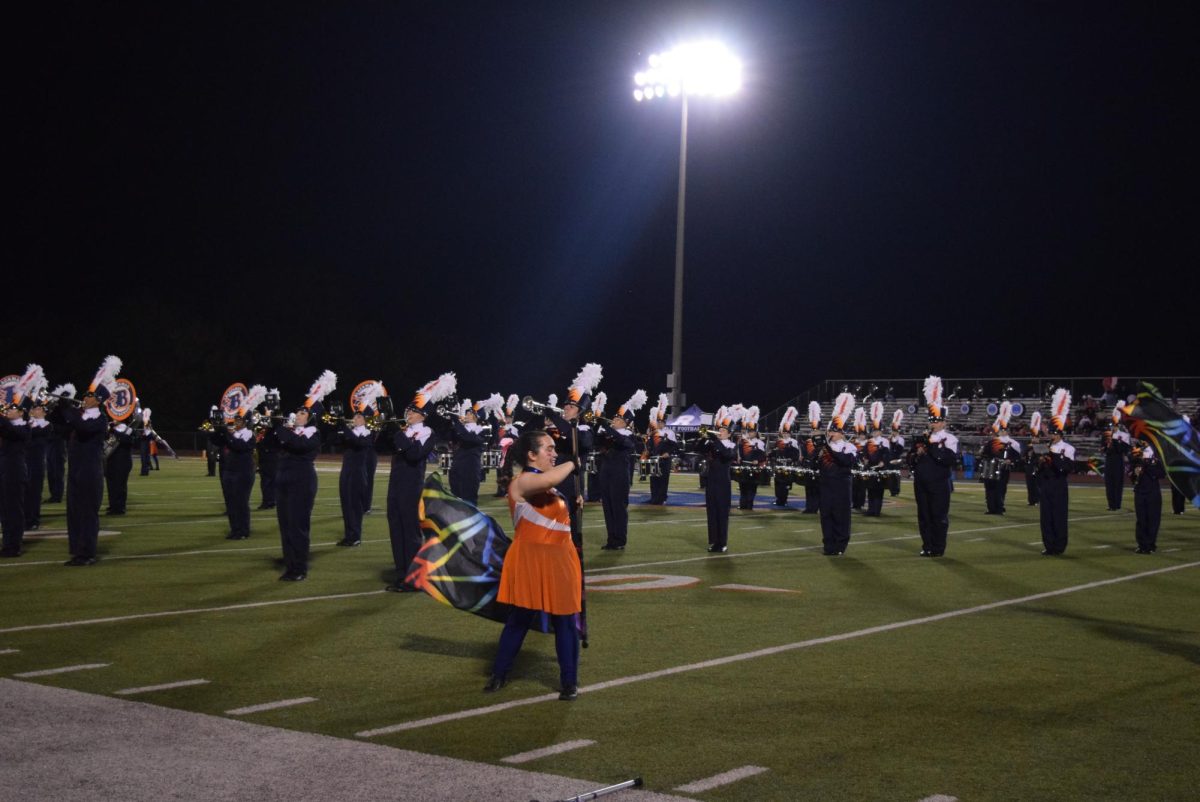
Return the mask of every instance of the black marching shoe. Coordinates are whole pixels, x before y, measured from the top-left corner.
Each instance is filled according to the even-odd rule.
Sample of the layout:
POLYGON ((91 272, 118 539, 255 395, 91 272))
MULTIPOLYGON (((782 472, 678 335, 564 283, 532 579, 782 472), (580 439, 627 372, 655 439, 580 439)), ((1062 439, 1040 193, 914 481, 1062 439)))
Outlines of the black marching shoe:
POLYGON ((14 547, 12 548, 6 548, 0 549, 0 558, 15 558, 20 556, 24 553, 22 549, 18 547, 14 547))
POLYGON ((562 688, 558 698, 562 701, 572 701, 578 698, 578 687, 575 685, 569 685, 562 688))
POLYGON ((393 583, 395 584, 390 584, 385 587, 385 591, 396 593, 403 593, 416 592, 417 589, 403 583, 393 583))
POLYGON ((504 687, 507 683, 506 677, 498 675, 492 675, 483 689, 483 693, 492 693, 497 691, 504 687))
POLYGON ((928 550, 923 549, 919 552, 919 556, 923 557, 927 557, 932 556, 932 552, 928 550))
POLYGON ((93 565, 97 563, 99 559, 92 557, 84 557, 76 556, 65 562, 64 566, 76 567, 93 565))
POLYGON ((291 582, 304 581, 306 578, 306 574, 301 572, 296 572, 288 571, 279 577, 279 581, 286 581, 291 582))
POLYGON ((707 551, 711 553, 726 553, 728 549, 727 550, 727 546, 719 546, 714 544, 708 546, 707 551))
POLYGON ((342 539, 336 543, 336 546, 341 547, 355 547, 361 545, 361 540, 354 540, 342 539))
POLYGON ((625 548, 625 546, 609 544, 605 544, 605 545, 601 547, 601 550, 612 551, 623 551, 625 548))

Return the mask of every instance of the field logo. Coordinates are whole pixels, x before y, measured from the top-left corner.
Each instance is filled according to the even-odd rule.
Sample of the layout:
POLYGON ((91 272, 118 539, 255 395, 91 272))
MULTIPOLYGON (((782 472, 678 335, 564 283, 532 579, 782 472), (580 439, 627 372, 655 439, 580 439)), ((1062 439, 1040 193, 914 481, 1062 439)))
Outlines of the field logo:
POLYGON ((248 389, 246 385, 240 382, 235 382, 228 387, 224 392, 221 398, 220 407, 227 423, 233 423, 237 413, 248 393, 248 389))
POLYGON ((124 421, 132 415, 137 404, 137 397, 136 390, 132 382, 125 378, 118 378, 111 386, 111 394, 105 402, 105 407, 110 418, 115 421, 124 421))
POLYGON ((21 377, 14 374, 0 378, 0 399, 5 405, 12 404, 15 387, 21 377))
MULTIPOLYGON (((365 405, 362 398, 368 388, 380 380, 369 379, 361 382, 352 390, 350 397, 350 407, 353 413, 357 413, 362 412, 365 405)), ((386 395, 386 388, 383 393, 386 395)))

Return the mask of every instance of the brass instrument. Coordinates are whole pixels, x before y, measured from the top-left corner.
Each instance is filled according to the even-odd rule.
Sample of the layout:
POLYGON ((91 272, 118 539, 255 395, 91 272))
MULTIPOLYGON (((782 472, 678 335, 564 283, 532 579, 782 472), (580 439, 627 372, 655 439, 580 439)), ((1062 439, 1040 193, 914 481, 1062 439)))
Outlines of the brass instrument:
MULTIPOLYGON (((535 401, 531 396, 525 396, 521 403, 522 408, 529 412, 536 414, 543 415, 550 412, 562 414, 563 409, 548 404, 535 401)), ((588 415, 593 413, 588 413, 583 417, 588 420, 588 415)), ((608 421, 597 418, 602 422, 608 423, 608 421)))
POLYGON ((719 439, 718 429, 724 427, 719 427, 708 424, 703 424, 699 427, 698 432, 699 436, 704 437, 711 437, 715 439, 719 439))
POLYGON ((603 417, 591 411, 589 411, 584 413, 582 417, 585 422, 592 424, 598 424, 612 426, 612 419, 603 417))
POLYGON ((43 405, 48 411, 57 408, 60 404, 70 407, 79 407, 83 404, 81 399, 64 395, 45 395, 43 405))

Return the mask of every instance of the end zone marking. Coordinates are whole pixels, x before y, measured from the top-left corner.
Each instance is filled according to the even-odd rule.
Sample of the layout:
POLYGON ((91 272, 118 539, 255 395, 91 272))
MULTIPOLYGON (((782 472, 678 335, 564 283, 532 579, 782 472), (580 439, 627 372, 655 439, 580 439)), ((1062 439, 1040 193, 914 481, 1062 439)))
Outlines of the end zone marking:
POLYGON ((744 584, 731 583, 715 586, 711 589, 718 590, 753 592, 784 593, 801 593, 801 591, 790 589, 777 588, 756 586, 744 584))
POLYGON ((314 697, 303 697, 299 698, 283 700, 227 710, 224 714, 239 716, 313 702, 318 700, 314 697))
MULTIPOLYGON (((580 695, 697 670, 717 667, 817 646, 998 609, 1181 570, 1200 566, 1200 560, 1127 575, 949 611, 919 618, 894 622, 852 631, 715 658, 695 663, 679 665, 635 675, 618 678, 580 687, 580 695)), ((471 708, 454 712, 358 732, 355 737, 367 738, 450 722, 558 699, 558 693, 549 693, 478 708, 471 708)))
POLYGON ((595 740, 581 739, 566 742, 501 758, 501 762, 511 764, 520 764, 557 754, 596 744, 595 740))
POLYGON ((167 690, 177 688, 208 684, 211 681, 204 679, 192 679, 168 683, 123 689, 112 692, 116 695, 132 695, 162 690, 167 690))
POLYGON ((85 664, 18 673, 12 676, 20 678, 30 678, 54 675, 64 673, 108 667, 111 664, 103 663, 85 664))
POLYGON ((768 771, 768 768, 750 765, 738 768, 704 779, 676 787, 675 791, 687 793, 702 793, 712 789, 751 777, 768 771))

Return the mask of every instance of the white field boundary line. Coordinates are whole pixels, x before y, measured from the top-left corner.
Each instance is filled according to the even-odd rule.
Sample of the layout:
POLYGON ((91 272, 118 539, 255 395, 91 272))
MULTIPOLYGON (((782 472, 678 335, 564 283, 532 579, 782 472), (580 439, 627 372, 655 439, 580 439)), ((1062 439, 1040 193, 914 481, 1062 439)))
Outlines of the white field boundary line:
MULTIPOLYGON (((703 669, 714 668, 803 649, 936 622, 1107 586, 1134 580, 1200 566, 1200 561, 1196 561, 1004 600, 946 612, 757 650, 605 681, 579 688, 581 693, 591 693, 703 669)), ((558 699, 558 694, 551 693, 477 708, 473 708, 363 731, 355 734, 361 738, 368 738, 465 719, 558 699)))
POLYGON ((108 667, 111 664, 105 663, 95 663, 93 664, 84 664, 32 671, 24 672, 12 675, 18 678, 31 678, 55 675, 64 673, 108 667))
POLYGON ((302 697, 265 703, 227 710, 224 714, 235 716, 245 715, 288 707, 317 701, 316 697, 302 697))
POLYGON ((210 681, 206 679, 191 679, 161 684, 146 686, 121 689, 113 692, 116 695, 126 696, 163 690, 168 690, 178 688, 209 684, 210 681))
POLYGON ((702 793, 718 787, 767 772, 767 768, 749 765, 718 774, 708 778, 691 782, 675 788, 675 791, 692 794, 702 793))
POLYGON ((596 744, 595 740, 580 739, 570 741, 501 758, 500 762, 510 764, 520 764, 596 744))
POLYGON ((10 648, 4 648, 0 650, 0 655, 3 655, 19 653, 20 649, 10 648))

